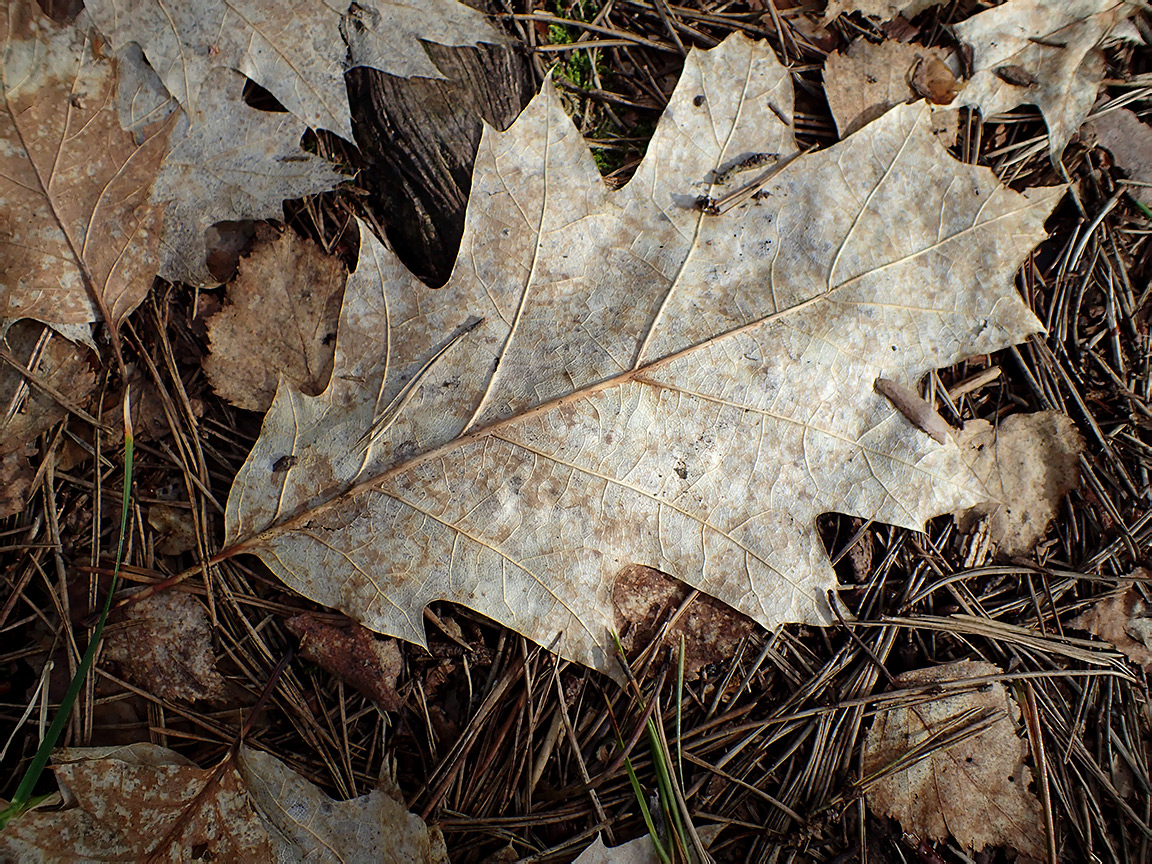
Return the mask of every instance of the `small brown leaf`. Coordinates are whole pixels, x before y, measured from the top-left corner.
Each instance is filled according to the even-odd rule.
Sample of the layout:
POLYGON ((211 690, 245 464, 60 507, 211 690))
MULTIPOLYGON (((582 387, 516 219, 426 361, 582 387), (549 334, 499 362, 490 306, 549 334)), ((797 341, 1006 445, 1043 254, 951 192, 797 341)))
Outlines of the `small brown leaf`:
POLYGON ((1011 415, 994 428, 984 420, 969 421, 957 437, 976 476, 987 478, 989 502, 955 513, 962 531, 970 531, 978 520, 988 516, 990 535, 1003 556, 1026 555, 1044 534, 1063 496, 1080 485, 1079 457, 1084 445, 1074 423, 1066 416, 1057 412, 1011 415))
MULTIPOLYGON (((1152 672, 1152 607, 1135 586, 1135 581, 1122 581, 1115 593, 1099 601, 1071 622, 1070 626, 1088 631, 1100 638, 1111 643, 1137 664, 1152 672)), ((1152 580, 1152 569, 1138 568, 1130 575, 1144 582, 1152 580)))
POLYGON ((192 596, 169 590, 125 607, 122 620, 110 628, 105 638, 104 659, 120 664, 124 677, 139 687, 166 700, 216 700, 226 695, 226 682, 217 669, 213 648, 210 622, 204 606, 192 596))
POLYGON ((258 244, 247 258, 242 259, 236 280, 227 288, 230 302, 207 322, 212 350, 203 366, 216 392, 233 404, 249 410, 264 411, 270 406, 281 374, 298 391, 315 396, 326 388, 331 375, 336 328, 344 292, 345 271, 339 260, 324 254, 316 244, 289 231, 258 244))
POLYGON ((338 626, 327 622, 334 616, 317 617, 308 612, 285 620, 285 627, 300 639, 300 656, 319 665, 376 703, 384 710, 399 710, 404 704, 396 689, 403 662, 399 646, 395 639, 378 637, 366 628, 348 618, 338 626))
POLYGON ((933 104, 946 105, 953 101, 963 87, 947 64, 934 53, 929 53, 920 59, 914 70, 911 81, 912 89, 933 104))
MULTIPOLYGON (((664 622, 669 620, 687 598, 691 590, 689 586, 653 568, 632 565, 622 569, 616 576, 612 590, 616 632, 620 634, 626 655, 630 657, 642 650, 658 635, 664 622)), ((685 676, 694 679, 704 666, 732 656, 741 639, 754 633, 758 628, 753 621, 715 598, 700 593, 664 633, 665 644, 676 648, 682 634, 685 638, 685 676)))
MULTIPOLYGON (((864 744, 863 774, 867 777, 897 764, 933 736, 947 736, 961 731, 952 725, 968 726, 963 716, 971 712, 973 719, 993 719, 990 726, 949 746, 934 745, 930 755, 901 770, 886 775, 866 792, 867 801, 874 811, 897 818, 906 831, 938 841, 951 835, 963 845, 980 852, 985 846, 1006 846, 1037 858, 1043 856, 1044 834, 1040 804, 1029 788, 1033 776, 1024 761, 1029 749, 1018 733, 1020 710, 1000 682, 975 691, 941 695, 929 701, 879 712, 864 744)), ((998 674, 1003 670, 989 663, 964 660, 938 667, 916 670, 897 677, 898 687, 918 687, 998 674)))
MULTIPOLYGON (((927 49, 922 46, 888 41, 877 44, 858 39, 845 52, 829 54, 824 71, 825 94, 841 137, 847 136, 880 116, 893 107, 928 94, 915 90, 917 74, 922 77, 921 87, 928 87, 927 74, 933 70, 932 84, 940 98, 944 97, 946 76, 952 74, 947 64, 934 49, 927 49)), ((948 144, 955 138, 958 114, 953 111, 935 111, 932 115, 933 128, 948 144)), ((959 87, 952 76, 953 87, 959 87)))
POLYGON ((148 524, 156 533, 156 551, 163 555, 179 555, 195 548, 197 544, 197 537, 192 511, 186 507, 181 508, 173 505, 159 503, 150 505, 148 509, 148 524))

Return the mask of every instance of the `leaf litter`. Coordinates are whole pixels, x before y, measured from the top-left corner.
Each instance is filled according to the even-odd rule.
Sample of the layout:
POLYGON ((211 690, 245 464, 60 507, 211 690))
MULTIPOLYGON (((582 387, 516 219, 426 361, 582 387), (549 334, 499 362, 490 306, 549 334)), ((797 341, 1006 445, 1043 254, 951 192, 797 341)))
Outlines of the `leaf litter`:
POLYGON ((117 51, 132 43, 138 44, 169 92, 187 111, 194 124, 205 110, 203 102, 214 97, 218 71, 234 69, 268 90, 286 109, 312 128, 326 128, 351 141, 352 131, 343 72, 352 67, 369 66, 399 76, 442 77, 420 44, 421 38, 455 46, 502 40, 483 14, 453 0, 431 0, 418 16, 411 14, 410 6, 390 0, 369 0, 343 7, 327 2, 285 5, 274 0, 209 0, 175 8, 153 0, 90 0, 86 8, 117 51))
POLYGON ((306 395, 317 396, 327 388, 331 374, 337 323, 344 290, 345 272, 340 260, 325 254, 316 244, 289 231, 258 238, 251 252, 240 261, 238 274, 227 287, 228 304, 207 321, 211 349, 203 367, 216 392, 233 404, 246 410, 268 411, 280 379, 306 395))

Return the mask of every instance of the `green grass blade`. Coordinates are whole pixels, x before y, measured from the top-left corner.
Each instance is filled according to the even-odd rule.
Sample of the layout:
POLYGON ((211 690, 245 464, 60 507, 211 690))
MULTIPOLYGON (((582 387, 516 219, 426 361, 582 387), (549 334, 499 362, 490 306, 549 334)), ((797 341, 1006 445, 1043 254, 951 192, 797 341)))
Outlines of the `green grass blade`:
POLYGON ((686 645, 685 635, 681 632, 679 644, 677 671, 676 718, 676 739, 677 773, 681 788, 684 789, 684 779, 682 759, 682 716, 684 681, 684 669, 686 645))
POLYGON ((644 796, 643 790, 632 766, 630 759, 625 759, 625 767, 637 801, 640 807, 643 818, 657 855, 662 864, 671 864, 671 859, 660 839, 644 796))
POLYGON ((93 663, 117 585, 126 537, 132 479, 134 442, 128 417, 129 409, 127 391, 125 397, 125 460, 121 523, 114 571, 101 614, 86 650, 61 704, 9 805, 0 812, 0 831, 14 818, 33 806, 32 793, 69 718, 75 701, 93 663))

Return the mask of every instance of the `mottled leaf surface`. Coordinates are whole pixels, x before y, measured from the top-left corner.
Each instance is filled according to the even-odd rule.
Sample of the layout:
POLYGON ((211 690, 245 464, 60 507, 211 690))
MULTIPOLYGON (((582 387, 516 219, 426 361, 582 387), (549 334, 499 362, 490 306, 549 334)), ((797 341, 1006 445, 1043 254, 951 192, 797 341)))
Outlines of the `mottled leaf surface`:
POLYGON ((173 144, 156 179, 152 198, 165 206, 159 275, 166 279, 201 285, 215 283, 205 264, 206 255, 205 230, 220 221, 283 218, 283 200, 329 191, 345 179, 329 162, 299 147, 306 126, 291 114, 266 112, 251 108, 242 100, 244 77, 227 69, 214 69, 207 78, 208 87, 201 98, 198 122, 193 123, 182 113, 173 135, 173 144))
POLYGON ((832 621, 826 593, 836 582, 814 524, 829 510, 910 527, 990 495, 951 440, 941 445, 909 424, 872 386, 878 376, 912 384, 927 371, 1012 344, 1040 327, 1014 290, 1012 275, 1039 239, 1062 188, 1037 189, 1024 196, 999 185, 988 170, 955 162, 935 139, 925 107, 899 106, 829 150, 798 157, 790 125, 791 79, 767 47, 735 35, 711 52, 693 52, 639 170, 623 190, 609 191, 550 84, 506 133, 486 131, 479 151, 461 252, 449 283, 435 292, 424 287, 362 226, 359 264, 347 285, 329 389, 310 399, 281 384, 257 442, 234 484, 226 510, 227 555, 253 551, 295 590, 343 611, 377 631, 423 643, 422 608, 437 597, 464 604, 579 662, 610 670, 613 574, 630 563, 652 566, 720 599, 764 625, 832 621), (778 168, 755 196, 719 217, 695 206, 700 195, 719 199, 757 175, 727 170, 758 154, 774 154, 778 168))
MULTIPOLYGON (((951 834, 960 843, 979 852, 986 846, 1006 846, 1037 860, 1043 857, 1044 839, 1043 816, 1039 800, 1029 787, 1033 776, 1025 761, 1030 749, 1019 733, 1020 709, 999 680, 975 690, 909 696, 908 704, 879 712, 868 733, 861 760, 864 777, 888 771, 867 793, 868 802, 875 812, 897 818, 904 829, 924 839, 943 840, 951 834), (980 727, 976 734, 963 734, 969 727, 980 727)), ((895 682, 899 688, 931 687, 983 676, 996 676, 1004 671, 988 662, 964 660, 936 667, 913 670, 898 677, 895 682)))
POLYGON ((152 124, 138 140, 120 127, 116 103, 115 61, 97 48, 98 35, 80 19, 76 26, 61 27, 43 15, 34 0, 13 0, 0 11, 0 86, 4 102, 0 108, 0 318, 30 317, 51 324, 81 325, 106 315, 114 328, 146 295, 155 274, 162 210, 149 202, 150 190, 167 143, 170 126, 164 122, 152 124))
POLYGON ((442 835, 380 789, 348 801, 336 801, 273 756, 242 746, 234 763, 203 770, 175 752, 155 745, 141 743, 123 747, 60 749, 54 755, 55 773, 67 803, 61 811, 33 811, 14 820, 0 836, 0 859, 27 862, 76 861, 180 861, 199 860, 268 862, 383 862, 387 864, 446 864, 447 856, 442 835))

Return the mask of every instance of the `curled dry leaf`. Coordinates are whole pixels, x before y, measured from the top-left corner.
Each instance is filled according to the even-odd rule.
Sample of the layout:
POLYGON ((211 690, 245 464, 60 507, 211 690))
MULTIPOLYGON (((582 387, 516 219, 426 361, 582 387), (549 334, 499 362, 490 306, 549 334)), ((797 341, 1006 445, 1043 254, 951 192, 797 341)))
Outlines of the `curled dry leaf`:
POLYGON ((7 327, 0 342, 4 355, 0 362, 0 445, 0 518, 20 512, 25 505, 35 473, 31 459, 36 454, 36 440, 66 416, 69 407, 85 407, 95 386, 95 376, 87 358, 88 351, 57 335, 50 328, 30 320, 21 320, 7 327))
POLYGON ((911 86, 913 91, 935 105, 950 105, 964 86, 958 79, 956 73, 936 52, 926 51, 918 60, 911 77, 911 86))
MULTIPOLYGON (((1111 643, 1134 662, 1148 670, 1152 670, 1152 604, 1148 603, 1133 581, 1123 581, 1115 593, 1099 601, 1071 622, 1070 626, 1088 631, 1100 638, 1111 643)), ((1152 581, 1152 571, 1146 568, 1139 568, 1131 575, 1145 583, 1152 581)))
POLYGON ((442 835, 379 789, 350 801, 338 802, 270 755, 242 746, 234 764, 226 764, 217 769, 201 769, 171 750, 144 743, 124 747, 63 749, 56 752, 54 771, 66 803, 62 811, 32 811, 11 822, 0 836, 0 859, 31 863, 61 861, 181 861, 196 860, 271 862, 383 862, 387 864, 448 864, 442 835))
MULTIPOLYGON (((867 788, 866 798, 873 811, 896 818, 904 829, 926 839, 943 840, 950 834, 961 844, 980 852, 985 846, 1005 846, 1038 859, 1044 855, 1044 829, 1040 803, 1029 788, 1033 776, 1024 761, 1029 749, 1018 733, 1020 710, 998 681, 976 690, 928 697, 928 702, 910 694, 907 706, 880 710, 865 739, 862 772, 866 778, 897 765, 901 767, 867 788), (932 737, 951 738, 965 727, 990 720, 986 728, 952 744, 929 741, 932 737), (902 763, 925 745, 931 754, 907 768, 902 763)), ((990 663, 965 660, 938 667, 915 670, 896 678, 900 688, 918 687, 999 674, 1002 670, 990 663)))
POLYGON ((324 254, 316 244, 289 231, 259 243, 240 263, 238 275, 228 288, 228 304, 208 321, 211 352, 203 366, 215 391, 234 405, 249 410, 266 411, 271 404, 280 378, 297 391, 314 397, 324 391, 331 376, 336 331, 347 273, 337 258, 324 254))
POLYGON ((956 38, 972 48, 972 76, 954 104, 977 107, 986 118, 1029 103, 1038 106, 1049 129, 1049 152, 1055 160, 1087 116, 1096 98, 1096 90, 1103 79, 1104 65, 1098 46, 1117 26, 1136 11, 1136 4, 1127 0, 1065 0, 1056 4, 1048 0, 1012 0, 955 25, 956 38))
POLYGON ((226 695, 226 682, 217 669, 212 640, 211 622, 203 605, 195 597, 175 591, 159 593, 127 606, 106 633, 102 659, 120 664, 122 675, 135 685, 165 700, 217 700, 226 695))
POLYGON ((460 257, 446 287, 428 291, 362 226, 359 263, 346 288, 331 385, 316 398, 281 387, 228 498, 224 556, 255 552, 292 588, 381 632, 424 644, 422 607, 435 598, 462 603, 581 663, 611 672, 614 574, 630 563, 650 565, 710 594, 769 628, 787 621, 831 623, 827 594, 836 579, 814 523, 828 510, 920 529, 927 518, 981 501, 986 493, 952 442, 941 445, 910 424, 872 386, 878 376, 913 382, 931 369, 1011 344, 1041 328, 1013 287, 1013 273, 1037 241, 1063 189, 1009 190, 986 169, 954 161, 933 135, 926 106, 899 106, 829 150, 798 156, 789 118, 791 79, 768 47, 735 34, 711 52, 693 52, 635 178, 610 192, 550 82, 505 134, 486 130, 478 153, 460 257), (747 201, 719 217, 703 214, 695 202, 729 193, 709 181, 760 152, 778 159, 747 201))
MULTIPOLYGON (((938 49, 930 49, 918 45, 887 41, 875 44, 859 39, 842 52, 830 54, 825 63, 824 84, 829 106, 841 137, 851 134, 895 106, 922 97, 928 97, 934 103, 947 104, 959 89, 955 76, 938 49), (915 89, 917 82, 923 92, 915 89)), ((947 144, 956 137, 957 111, 938 111, 933 116, 933 123, 947 144)))
POLYGON ((1093 134, 1097 145, 1111 151, 1116 166, 1126 173, 1129 179, 1145 185, 1132 185, 1128 187, 1129 195, 1147 206, 1152 206, 1152 127, 1141 121, 1136 114, 1126 109, 1115 109, 1102 114, 1088 123, 1085 128, 1093 134))
POLYGON ((4 105, 0 111, 0 305, 0 318, 32 318, 54 324, 79 325, 105 317, 113 328, 144 299, 156 272, 162 209, 149 201, 149 194, 167 144, 172 119, 150 125, 139 143, 119 125, 115 95, 115 62, 100 49, 98 35, 81 19, 76 26, 59 26, 43 15, 35 0, 11 0, 0 17, 0 80, 4 105))
POLYGON ((418 15, 410 4, 388 0, 361 0, 353 5, 324 2, 286 4, 272 0, 200 0, 196 3, 168 4, 155 0, 88 0, 87 9, 117 51, 137 42, 169 92, 181 103, 195 123, 214 91, 213 74, 219 70, 236 70, 264 87, 290 112, 312 128, 326 128, 351 141, 353 137, 343 73, 354 66, 371 66, 396 76, 442 77, 421 46, 420 39, 450 45, 471 45, 502 40, 482 13, 451 0, 425 0, 418 15))
POLYGON ((358 623, 345 619, 337 624, 308 612, 285 620, 285 628, 300 639, 300 656, 317 664, 375 702, 384 710, 399 710, 404 703, 397 691, 397 682, 403 666, 403 660, 398 643, 393 639, 381 639, 358 623))
POLYGON ((1079 458, 1085 444, 1071 419, 1057 412, 1011 415, 994 427, 985 420, 968 421, 957 437, 976 475, 986 479, 991 494, 986 502, 955 514, 962 531, 970 531, 981 518, 988 518, 990 536, 1003 556, 1027 555, 1045 533, 1063 496, 1080 485, 1079 458))

